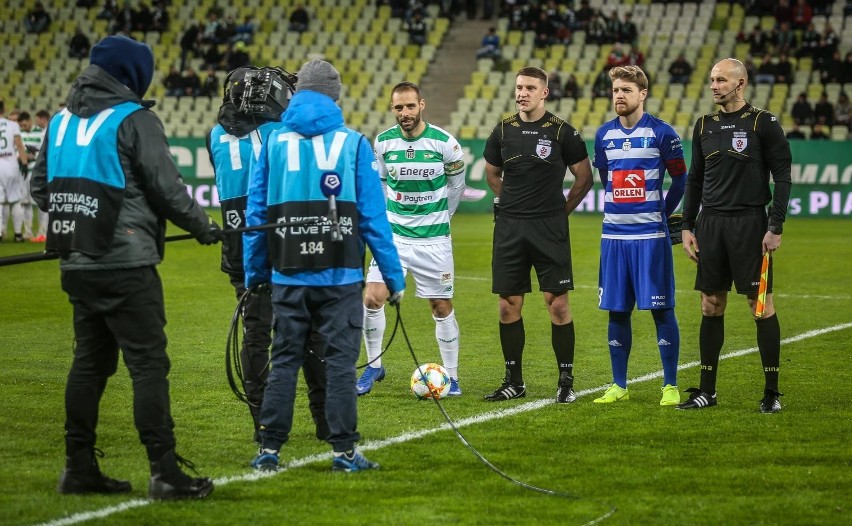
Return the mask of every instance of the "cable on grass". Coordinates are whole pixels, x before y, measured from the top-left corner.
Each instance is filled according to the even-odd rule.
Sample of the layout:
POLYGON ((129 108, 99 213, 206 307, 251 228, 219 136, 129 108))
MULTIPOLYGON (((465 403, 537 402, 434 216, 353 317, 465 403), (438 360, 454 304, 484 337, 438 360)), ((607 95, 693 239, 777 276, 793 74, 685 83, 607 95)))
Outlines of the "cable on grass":
MULTIPOLYGON (((460 431, 437 397, 431 397, 449 426, 465 447, 482 463, 493 472, 512 483, 525 489, 547 495, 576 500, 586 500, 599 503, 610 508, 607 512, 583 524, 582 526, 591 526, 602 522, 616 513, 617 507, 605 502, 571 493, 540 487, 520 480, 506 473, 486 458, 460 431)), ((396 305, 397 318, 393 333, 385 349, 385 352, 392 342, 398 325, 401 329, 406 345, 416 367, 420 366, 420 362, 407 335, 401 315, 400 305, 396 305)))

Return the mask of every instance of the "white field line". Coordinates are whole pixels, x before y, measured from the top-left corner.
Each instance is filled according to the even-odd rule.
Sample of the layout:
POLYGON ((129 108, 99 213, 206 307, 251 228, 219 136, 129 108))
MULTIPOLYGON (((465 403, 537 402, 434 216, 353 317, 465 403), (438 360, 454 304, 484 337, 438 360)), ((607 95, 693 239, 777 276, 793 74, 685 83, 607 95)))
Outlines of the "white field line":
MULTIPOLYGON (((834 300, 852 300, 852 296, 848 295, 819 295, 797 294, 773 293, 774 296, 781 298, 815 299, 834 300)), ((491 282, 491 277, 469 276, 456 276, 456 279, 471 281, 491 282)), ((599 287, 591 285, 575 285, 575 289, 592 289, 596 290, 599 287)), ((676 289, 676 293, 680 294, 693 293, 698 292, 694 290, 676 289)))
MULTIPOLYGON (((145 506, 156 502, 148 499, 134 499, 117 505, 105 507, 94 511, 76 513, 69 516, 43 523, 37 526, 63 526, 82 523, 90 520, 102 518, 128 510, 145 506)), ((219 487, 235 482, 252 482, 320 461, 328 461, 331 457, 331 452, 311 455, 289 461, 276 472, 263 472, 255 471, 245 474, 215 479, 214 484, 219 487)), ((548 398, 528 402, 504 409, 499 409, 455 421, 457 428, 503 418, 538 409, 555 403, 554 399, 548 398)), ((445 423, 436 427, 414 431, 377 441, 365 441, 358 446, 359 450, 366 451, 376 450, 425 437, 435 433, 450 429, 449 424, 445 423)), ((852 328, 852 322, 809 331, 782 340, 782 344, 789 344, 816 337, 833 332, 852 328)), ((722 355, 720 359, 735 358, 756 352, 758 347, 751 347, 722 355)), ((663 373, 661 370, 628 380, 632 383, 638 383, 662 377, 663 373)), ((610 384, 579 391, 575 395, 581 397, 605 390, 610 384)), ((699 360, 678 365, 678 371, 701 365, 699 360)))

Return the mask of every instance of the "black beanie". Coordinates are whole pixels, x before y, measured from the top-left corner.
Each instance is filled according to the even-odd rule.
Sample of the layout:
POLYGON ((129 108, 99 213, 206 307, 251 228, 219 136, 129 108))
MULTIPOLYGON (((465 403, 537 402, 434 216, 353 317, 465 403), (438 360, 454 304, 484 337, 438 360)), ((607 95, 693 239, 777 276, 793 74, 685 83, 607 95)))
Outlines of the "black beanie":
POLYGON ((152 81, 154 68, 154 59, 152 50, 148 45, 123 36, 115 36, 104 37, 91 49, 90 63, 99 66, 121 83, 128 87, 141 98, 146 92, 152 81))

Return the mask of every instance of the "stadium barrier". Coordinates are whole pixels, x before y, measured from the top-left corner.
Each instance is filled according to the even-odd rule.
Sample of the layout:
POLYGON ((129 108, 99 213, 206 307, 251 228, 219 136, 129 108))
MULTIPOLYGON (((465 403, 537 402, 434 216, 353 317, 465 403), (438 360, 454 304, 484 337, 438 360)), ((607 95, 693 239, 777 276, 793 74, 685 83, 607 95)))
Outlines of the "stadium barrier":
MULTIPOLYGON (((852 217, 852 149, 849 142, 827 141, 791 141, 793 160, 792 171, 793 187, 789 208, 790 216, 817 217, 852 217)), ((170 140, 171 150, 191 195, 204 207, 219 208, 218 195, 215 187, 213 169, 207 153, 204 138, 176 138, 170 140)), ((467 190, 459 209, 463 213, 490 212, 492 195, 485 181, 485 162, 482 156, 485 140, 459 140, 465 152, 467 190)), ((603 207, 604 193, 595 173, 596 185, 576 211, 581 212, 601 212, 603 207)), ((691 155, 691 141, 684 141, 686 162, 689 167, 691 155)), ((593 153, 593 141, 586 141, 588 151, 593 153)), ((565 183, 566 192, 572 181, 569 173, 565 183)))

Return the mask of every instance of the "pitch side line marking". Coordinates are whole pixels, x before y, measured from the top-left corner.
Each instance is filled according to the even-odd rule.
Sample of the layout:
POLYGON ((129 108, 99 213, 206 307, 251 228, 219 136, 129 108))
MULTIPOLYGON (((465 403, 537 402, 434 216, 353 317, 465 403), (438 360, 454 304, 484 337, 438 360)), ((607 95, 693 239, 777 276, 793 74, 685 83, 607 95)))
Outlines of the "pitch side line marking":
MULTIPOLYGON (((772 293, 773 295, 780 298, 793 297, 799 299, 814 299, 837 300, 852 300, 852 296, 848 295, 820 295, 798 294, 772 293)), ((477 281, 490 282, 492 278, 488 277, 468 276, 456 276, 456 279, 471 281, 477 281)), ((575 285, 575 289, 592 289, 596 290, 598 287, 590 285, 575 285)), ((676 289, 676 293, 680 294, 693 293, 698 291, 692 290, 676 289)))
MULTIPOLYGON (((39 524, 38 526, 67 526, 105 517, 128 510, 149 505, 155 501, 147 499, 134 499, 118 505, 106 507, 95 511, 78 513, 59 519, 39 524)), ((246 474, 214 479, 215 486, 224 486, 233 482, 250 482, 275 476, 286 471, 331 458, 331 452, 311 455, 287 462, 278 472, 251 472, 246 474)), ((553 399, 547 398, 521 404, 510 408, 491 411, 454 421, 457 428, 485 422, 539 409, 555 403, 553 399)), ((406 433, 383 440, 365 442, 357 447, 363 451, 371 451, 425 437, 438 432, 450 429, 449 424, 445 423, 437 427, 406 433)), ((782 344, 790 344, 829 333, 852 328, 852 321, 830 327, 808 331, 782 340, 782 344)), ((720 360, 743 356, 758 351, 757 346, 721 355, 720 360)), ((661 370, 628 380, 633 384, 662 377, 663 373, 661 370)), ((605 391, 609 384, 579 391, 575 394, 580 397, 599 392, 605 391)), ((700 365, 699 360, 678 365, 678 371, 700 365)))

